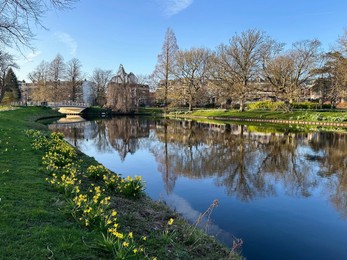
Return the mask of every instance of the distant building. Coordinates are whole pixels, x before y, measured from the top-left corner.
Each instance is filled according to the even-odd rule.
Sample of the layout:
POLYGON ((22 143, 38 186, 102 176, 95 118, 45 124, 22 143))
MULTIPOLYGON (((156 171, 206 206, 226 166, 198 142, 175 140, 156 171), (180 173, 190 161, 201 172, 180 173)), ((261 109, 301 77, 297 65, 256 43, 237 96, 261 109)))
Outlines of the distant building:
POLYGON ((94 91, 94 87, 93 85, 94 83, 90 81, 84 80, 82 84, 82 98, 84 103, 93 104, 95 103, 96 96, 94 91))
POLYGON ((90 103, 83 101, 87 99, 91 99, 92 93, 92 88, 90 82, 86 83, 86 81, 82 82, 82 80, 76 87, 74 94, 72 94, 72 87, 70 83, 66 81, 60 81, 56 82, 50 81, 44 81, 28 83, 24 81, 18 81, 20 91, 21 91, 21 103, 46 102, 69 102, 67 101, 81 102, 90 103))
POLYGON ((108 84, 107 89, 107 102, 106 107, 111 109, 114 112, 125 113, 129 113, 136 112, 140 106, 145 106, 149 105, 150 100, 149 85, 139 84, 136 76, 132 72, 126 73, 122 65, 120 65, 117 73, 111 80, 108 84))

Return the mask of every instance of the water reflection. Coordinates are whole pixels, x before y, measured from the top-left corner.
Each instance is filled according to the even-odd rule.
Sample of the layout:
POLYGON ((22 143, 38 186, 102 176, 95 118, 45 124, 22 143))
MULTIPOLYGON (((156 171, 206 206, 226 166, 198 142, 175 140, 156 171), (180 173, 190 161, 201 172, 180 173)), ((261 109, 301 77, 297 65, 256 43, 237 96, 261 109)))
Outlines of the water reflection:
POLYGON ((167 194, 172 194, 177 178, 184 177, 195 179, 214 178, 215 186, 223 187, 228 195, 237 197, 240 201, 250 201, 261 197, 276 196, 280 192, 295 197, 309 197, 315 192, 321 192, 328 195, 330 201, 343 217, 347 217, 347 135, 342 133, 291 133, 286 130, 268 133, 259 132, 255 126, 205 124, 191 121, 153 120, 138 118, 121 117, 112 119, 87 122, 81 122, 74 124, 54 124, 49 127, 64 133, 68 140, 78 148, 86 141, 92 142, 98 151, 107 151, 116 150, 123 161, 128 154, 133 154, 140 149, 145 149, 152 153, 157 163, 158 170, 162 175, 167 194))

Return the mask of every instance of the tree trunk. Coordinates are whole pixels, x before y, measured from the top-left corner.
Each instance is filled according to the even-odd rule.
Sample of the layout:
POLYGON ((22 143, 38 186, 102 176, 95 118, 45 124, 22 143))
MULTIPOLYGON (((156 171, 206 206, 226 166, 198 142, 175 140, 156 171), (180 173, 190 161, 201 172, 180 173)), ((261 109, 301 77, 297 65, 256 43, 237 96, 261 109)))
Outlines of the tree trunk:
POLYGON ((167 99, 168 93, 168 81, 167 77, 165 82, 164 97, 164 106, 167 107, 168 103, 168 97, 167 99))
POLYGON ((286 108, 285 112, 291 112, 292 110, 292 100, 291 99, 289 100, 285 100, 284 104, 285 102, 285 110, 286 108))
POLYGON ((240 112, 244 112, 245 110, 245 103, 243 98, 241 98, 240 101, 240 106, 239 110, 240 112))
POLYGON ((193 98, 191 95, 189 98, 189 111, 192 111, 193 109, 193 98))

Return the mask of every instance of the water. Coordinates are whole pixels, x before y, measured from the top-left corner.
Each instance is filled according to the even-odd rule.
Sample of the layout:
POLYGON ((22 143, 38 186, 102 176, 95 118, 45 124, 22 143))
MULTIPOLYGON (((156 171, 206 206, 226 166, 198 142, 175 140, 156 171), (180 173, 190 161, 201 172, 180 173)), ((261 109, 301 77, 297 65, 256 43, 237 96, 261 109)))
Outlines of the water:
POLYGON ((243 239, 242 255, 249 259, 347 259, 347 133, 303 132, 294 127, 270 128, 258 126, 245 126, 233 124, 206 124, 187 121, 151 120, 143 118, 120 117, 109 120, 90 121, 75 123, 52 124, 49 128, 63 132, 69 142, 113 171, 126 176, 142 175, 146 183, 146 191, 151 198, 165 200, 170 207, 178 211, 188 220, 194 222, 212 203, 215 199, 219 199, 219 206, 213 210, 208 227, 208 231, 230 247, 235 237, 243 239))

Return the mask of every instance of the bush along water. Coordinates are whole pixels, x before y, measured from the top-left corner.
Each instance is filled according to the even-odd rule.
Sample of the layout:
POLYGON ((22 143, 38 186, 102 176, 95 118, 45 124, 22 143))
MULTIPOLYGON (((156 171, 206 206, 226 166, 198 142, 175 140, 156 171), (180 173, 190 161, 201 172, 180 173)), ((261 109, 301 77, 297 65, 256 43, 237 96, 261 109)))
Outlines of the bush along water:
POLYGON ((113 173, 101 165, 91 165, 87 168, 86 172, 82 172, 80 167, 81 161, 74 163, 77 159, 77 153, 75 149, 63 140, 63 135, 59 133, 52 133, 49 135, 45 135, 39 131, 29 130, 25 133, 33 139, 32 148, 36 150, 44 150, 45 154, 42 158, 43 171, 47 174, 46 181, 64 195, 68 202, 67 204, 73 218, 85 228, 98 230, 101 234, 100 240, 98 244, 99 248, 111 253, 115 259, 157 259, 148 255, 143 245, 147 237, 138 237, 136 240, 133 232, 122 233, 119 228, 120 226, 117 220, 117 211, 111 208, 111 198, 109 194, 116 193, 122 195, 127 198, 136 199, 143 195, 144 189, 144 184, 140 176, 123 178, 119 175, 113 173))

